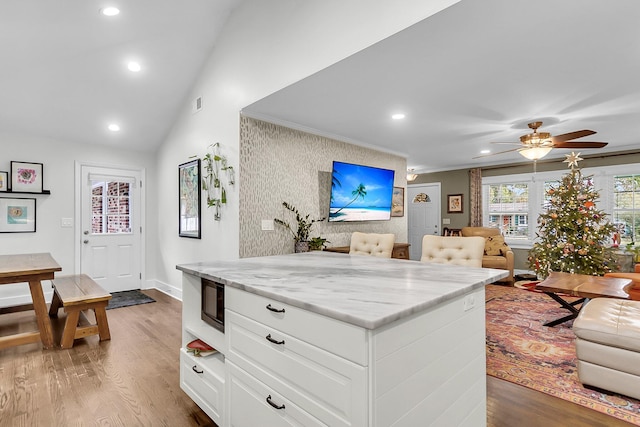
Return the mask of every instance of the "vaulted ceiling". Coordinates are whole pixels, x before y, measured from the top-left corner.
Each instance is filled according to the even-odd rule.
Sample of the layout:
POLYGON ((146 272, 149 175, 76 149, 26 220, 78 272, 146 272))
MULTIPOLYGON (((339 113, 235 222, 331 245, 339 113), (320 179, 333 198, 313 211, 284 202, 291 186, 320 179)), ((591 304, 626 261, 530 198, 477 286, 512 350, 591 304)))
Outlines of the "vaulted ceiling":
POLYGON ((0 133, 50 138, 66 142, 106 145, 152 151, 162 142, 174 121, 214 44, 218 34, 238 0, 193 0, 183 3, 172 0, 107 1, 103 0, 2 0, 0 18, 0 133), (108 17, 99 12, 102 8, 115 4, 121 8, 119 15, 108 17), (137 61, 141 68, 139 72, 130 72, 127 67, 129 61, 137 61), (119 124, 120 130, 114 133, 106 128, 110 124, 119 124))

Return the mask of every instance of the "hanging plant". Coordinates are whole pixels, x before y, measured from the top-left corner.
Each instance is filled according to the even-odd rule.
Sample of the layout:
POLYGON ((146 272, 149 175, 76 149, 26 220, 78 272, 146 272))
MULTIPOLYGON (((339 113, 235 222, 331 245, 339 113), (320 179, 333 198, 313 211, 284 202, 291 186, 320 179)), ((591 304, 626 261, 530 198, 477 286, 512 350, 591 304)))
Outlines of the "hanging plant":
POLYGON ((207 207, 215 207, 214 218, 217 221, 221 220, 221 206, 227 203, 227 191, 222 179, 226 175, 226 185, 234 185, 235 181, 234 170, 232 166, 228 165, 226 157, 220 154, 220 144, 216 143, 209 146, 209 152, 202 158, 204 171, 202 179, 202 188, 207 194, 207 207))

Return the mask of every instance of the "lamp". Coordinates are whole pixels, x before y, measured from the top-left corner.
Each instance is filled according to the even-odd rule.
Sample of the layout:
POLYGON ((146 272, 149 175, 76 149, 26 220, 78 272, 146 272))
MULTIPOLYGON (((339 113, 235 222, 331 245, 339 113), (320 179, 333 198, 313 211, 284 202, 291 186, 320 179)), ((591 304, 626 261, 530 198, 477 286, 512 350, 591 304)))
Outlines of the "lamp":
POLYGON ((542 158, 548 154, 552 149, 552 147, 546 146, 535 146, 524 149, 518 151, 524 157, 530 160, 538 160, 542 158))
POLYGON ((551 134, 547 132, 537 132, 537 130, 542 124, 542 122, 534 122, 528 124, 529 128, 533 129, 533 133, 521 136, 520 139, 526 148, 519 150, 520 154, 527 159, 536 161, 544 157, 552 150, 553 146, 551 139, 551 134))
POLYGON ((410 182, 414 181, 417 177, 418 175, 414 173, 413 174, 414 169, 408 169, 407 175, 406 176, 406 180, 410 182))

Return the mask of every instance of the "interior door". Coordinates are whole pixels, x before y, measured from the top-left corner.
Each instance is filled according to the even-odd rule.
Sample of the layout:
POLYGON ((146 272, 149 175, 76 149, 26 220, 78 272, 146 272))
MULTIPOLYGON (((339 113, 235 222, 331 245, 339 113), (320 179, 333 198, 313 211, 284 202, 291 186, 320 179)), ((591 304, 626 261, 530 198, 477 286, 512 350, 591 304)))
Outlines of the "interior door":
POLYGON ((429 184, 409 185, 407 190, 408 220, 408 229, 410 248, 410 259, 415 260, 420 260, 422 252, 422 240, 425 234, 440 235, 441 197, 441 192, 440 183, 429 184))
POLYGON ((80 264, 81 272, 90 276, 107 291, 114 292, 141 288, 142 279, 141 260, 141 236, 142 230, 141 217, 141 171, 82 165, 81 170, 81 235, 80 264))

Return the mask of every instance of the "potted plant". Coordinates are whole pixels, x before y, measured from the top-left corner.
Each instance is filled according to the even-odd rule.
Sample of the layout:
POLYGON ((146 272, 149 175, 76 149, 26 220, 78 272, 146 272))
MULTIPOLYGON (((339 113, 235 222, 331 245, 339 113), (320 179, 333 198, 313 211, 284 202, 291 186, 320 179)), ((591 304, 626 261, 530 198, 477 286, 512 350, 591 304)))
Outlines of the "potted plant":
POLYGON ((309 241, 309 246, 310 250, 322 250, 325 248, 325 244, 330 242, 326 239, 319 236, 317 237, 311 238, 309 241))
POLYGON ((310 213, 303 217, 298 210, 298 209, 286 202, 281 203, 285 209, 295 214, 296 228, 294 229, 289 222, 278 218, 274 218, 274 222, 284 227, 290 231, 294 238, 295 246, 295 252, 308 252, 310 247, 309 242, 309 237, 311 229, 314 223, 324 221, 325 217, 318 219, 310 219, 310 213))

